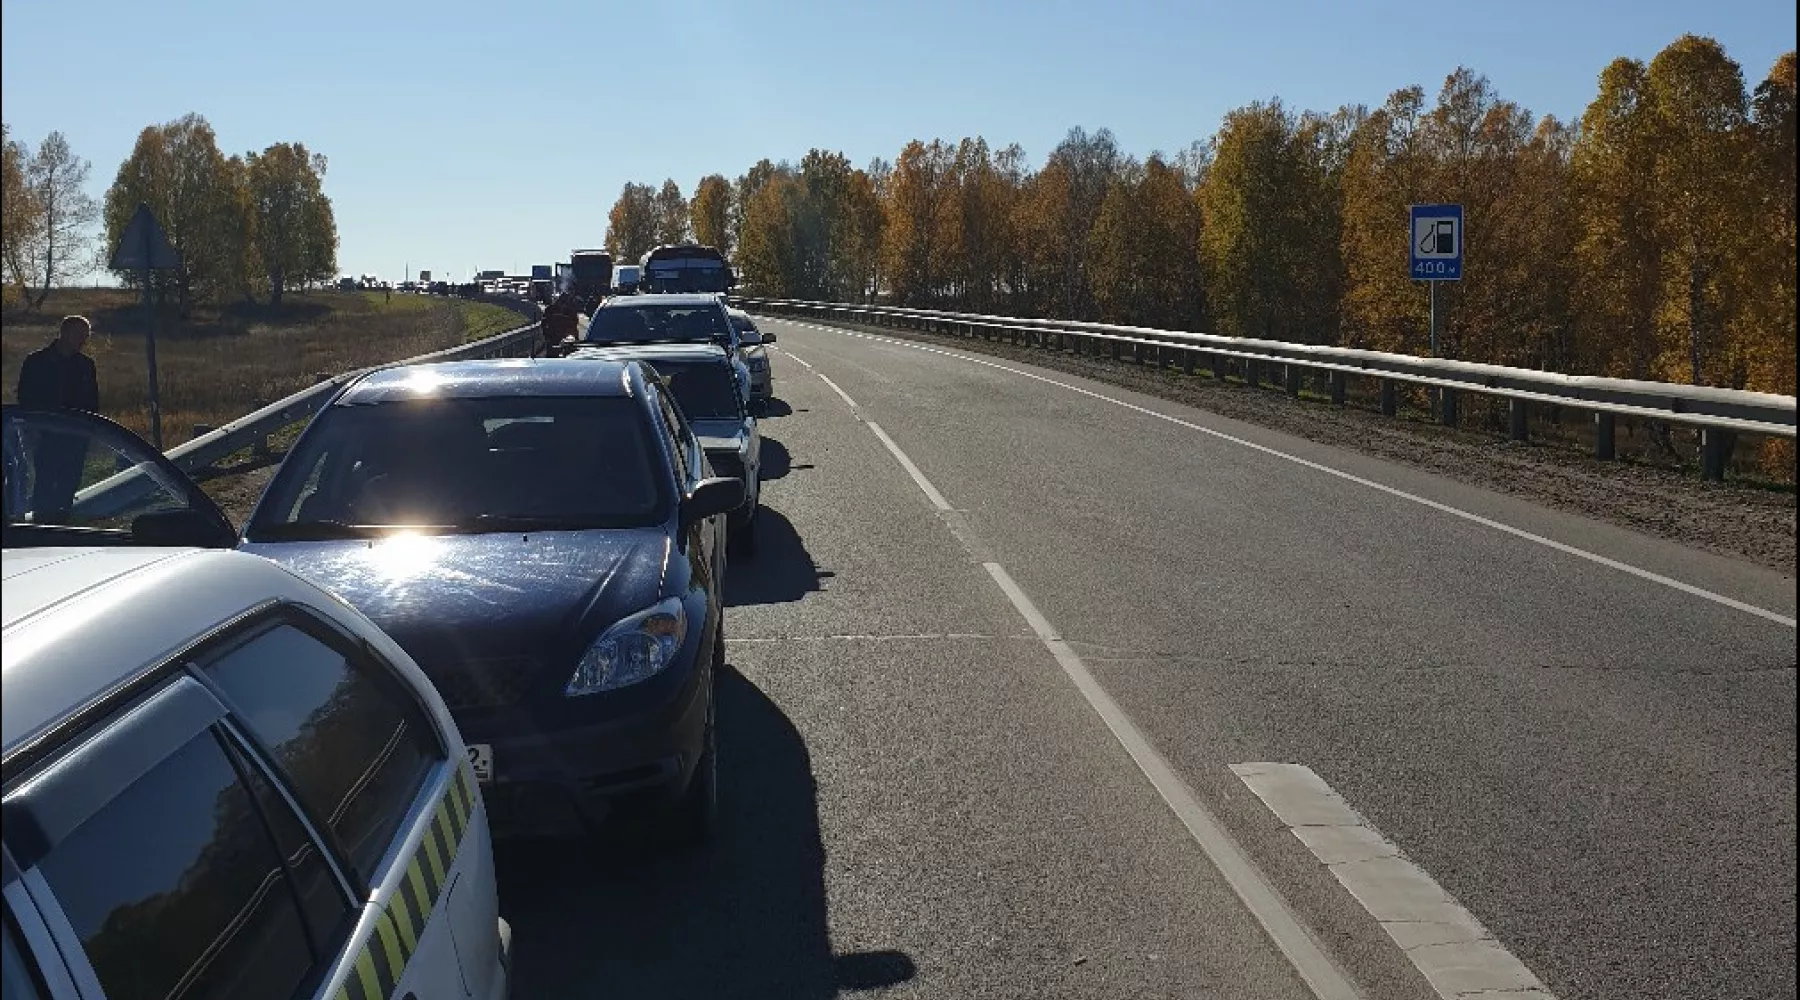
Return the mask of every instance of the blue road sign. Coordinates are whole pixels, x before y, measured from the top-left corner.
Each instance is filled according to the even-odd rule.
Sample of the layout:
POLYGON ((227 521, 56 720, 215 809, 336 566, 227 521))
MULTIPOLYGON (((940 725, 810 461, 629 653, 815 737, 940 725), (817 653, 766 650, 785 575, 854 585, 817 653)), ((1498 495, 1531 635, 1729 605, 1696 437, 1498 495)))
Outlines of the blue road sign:
POLYGON ((1462 205, 1412 205, 1411 209, 1410 244, 1410 275, 1413 279, 1429 281, 1460 280, 1462 273, 1465 233, 1462 205))

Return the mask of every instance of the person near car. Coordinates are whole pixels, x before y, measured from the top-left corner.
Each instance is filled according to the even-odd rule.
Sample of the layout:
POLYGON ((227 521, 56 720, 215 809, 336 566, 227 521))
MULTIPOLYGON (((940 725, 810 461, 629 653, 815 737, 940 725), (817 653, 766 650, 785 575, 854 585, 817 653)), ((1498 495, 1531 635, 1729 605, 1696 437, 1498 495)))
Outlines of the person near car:
POLYGON ((578 333, 580 310, 573 292, 563 292, 544 312, 540 321, 545 355, 553 355, 564 340, 575 337, 578 333))
MULTIPOLYGON (((57 338, 26 357, 21 367, 17 388, 17 400, 22 406, 99 411, 97 372, 94 360, 83 352, 93 328, 88 318, 73 314, 62 319, 57 338)), ((86 454, 85 437, 45 432, 33 448, 32 508, 35 518, 43 523, 58 519, 73 506, 74 494, 79 486, 86 454)))

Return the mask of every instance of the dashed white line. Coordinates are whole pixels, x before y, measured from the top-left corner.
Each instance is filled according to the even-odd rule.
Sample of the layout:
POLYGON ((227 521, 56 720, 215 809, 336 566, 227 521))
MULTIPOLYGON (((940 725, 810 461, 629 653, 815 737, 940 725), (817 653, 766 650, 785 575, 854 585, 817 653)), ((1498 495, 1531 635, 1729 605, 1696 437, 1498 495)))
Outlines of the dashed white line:
POLYGON ((864 420, 868 427, 895 458, 938 511, 950 511, 952 507, 945 498, 930 482, 921 471, 884 430, 872 421, 864 420))
POLYGON ((1556 1000, 1542 982, 1470 913, 1422 869, 1401 855, 1400 848, 1381 834, 1310 768, 1293 763, 1244 763, 1231 766, 1234 772, 1372 915, 1444 1000, 1501 996, 1523 1000, 1556 1000))
POLYGON ((806 324, 822 331, 918 350, 992 368, 1045 383, 1146 415, 1398 498, 1668 588, 1793 629, 1799 624, 1795 618, 1559 541, 1292 454, 1233 435, 1055 379, 996 363, 933 347, 816 324, 806 324))
POLYGON ((856 402, 840 387, 828 377, 821 372, 815 370, 815 374, 839 396, 854 411, 859 409, 856 402))
MULTIPOLYGON (((989 560, 982 565, 1086 701, 1118 741, 1271 940, 1319 1000, 1364 1000, 1359 990, 1326 953, 1254 863, 1118 704, 1107 694, 1082 661, 1000 564, 989 560)), ((939 512, 952 511, 951 505, 888 434, 858 414, 939 512)), ((814 371, 856 411, 856 403, 823 373, 814 371)))

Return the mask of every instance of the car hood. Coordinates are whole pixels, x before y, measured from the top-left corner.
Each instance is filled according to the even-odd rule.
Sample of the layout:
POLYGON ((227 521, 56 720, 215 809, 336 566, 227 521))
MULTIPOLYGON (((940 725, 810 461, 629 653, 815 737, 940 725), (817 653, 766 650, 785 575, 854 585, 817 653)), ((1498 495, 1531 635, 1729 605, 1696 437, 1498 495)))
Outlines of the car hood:
POLYGON ((246 543, 243 550, 274 561, 345 599, 381 627, 430 672, 430 664, 493 655, 534 655, 552 660, 574 655, 598 632, 613 622, 655 603, 660 598, 669 556, 668 537, 659 529, 633 529, 393 537, 384 539, 246 543))

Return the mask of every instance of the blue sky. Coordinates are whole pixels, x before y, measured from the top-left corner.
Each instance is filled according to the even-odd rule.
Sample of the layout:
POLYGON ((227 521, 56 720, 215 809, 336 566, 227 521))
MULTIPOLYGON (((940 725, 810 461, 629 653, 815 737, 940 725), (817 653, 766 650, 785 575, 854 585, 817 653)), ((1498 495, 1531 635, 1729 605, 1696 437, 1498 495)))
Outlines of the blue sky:
POLYGON ((1276 95, 1297 109, 1381 102, 1393 89, 1419 82, 1431 93, 1458 64, 1486 73, 1502 95, 1539 113, 1578 116, 1603 65, 1620 54, 1646 59, 1685 31, 1719 38, 1753 87, 1780 53, 1796 46, 1793 0, 1420 2, 1209 3, 1174 0, 1040 0, 1037 4, 934 0, 875 5, 798 0, 480 4, 234 4, 188 0, 7 0, 0 12, 0 102, 15 137, 34 144, 56 129, 93 165, 92 192, 102 194, 143 127, 196 111, 212 122, 227 153, 298 140, 331 160, 324 186, 337 208, 341 271, 397 278, 404 266, 465 277, 474 267, 522 269, 602 241, 607 212, 625 181, 676 179, 686 193, 709 171, 735 176, 760 157, 798 159, 813 145, 844 151, 855 164, 894 155, 908 139, 984 135, 995 147, 1017 141, 1038 162, 1071 126, 1110 127, 1128 152, 1173 151, 1210 134, 1227 109, 1276 95))

